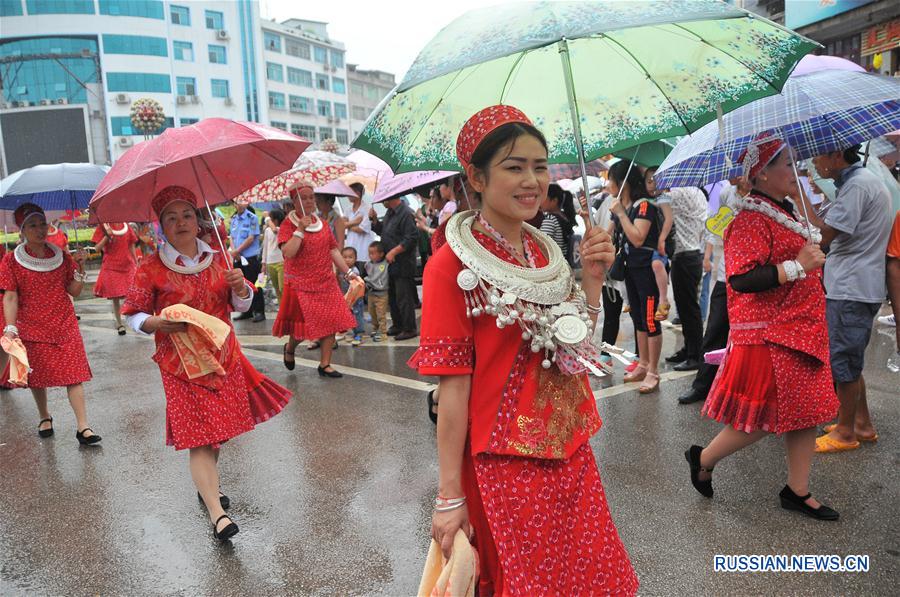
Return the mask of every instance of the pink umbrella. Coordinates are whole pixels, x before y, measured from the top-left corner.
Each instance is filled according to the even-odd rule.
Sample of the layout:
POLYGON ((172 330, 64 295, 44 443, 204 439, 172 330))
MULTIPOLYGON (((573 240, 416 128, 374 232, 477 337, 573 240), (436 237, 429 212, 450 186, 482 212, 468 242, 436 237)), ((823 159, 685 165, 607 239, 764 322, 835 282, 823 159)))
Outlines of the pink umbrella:
POLYGON ((350 184, 358 182, 364 185, 366 189, 369 193, 374 193, 381 181, 385 180, 394 175, 389 166, 381 159, 369 153, 362 150, 356 150, 347 155, 347 159, 356 164, 356 169, 352 173, 342 176, 341 179, 344 183, 350 184))
POLYGON ((824 55, 819 56, 813 55, 805 55, 791 73, 791 77, 799 76, 823 70, 845 70, 861 72, 865 72, 865 69, 859 65, 849 60, 839 57, 824 55))
POLYGON ((314 192, 318 194, 323 194, 347 197, 358 197, 357 193, 345 183, 339 180, 335 180, 325 185, 315 188, 314 192))
POLYGON ((153 221, 151 201, 158 191, 170 185, 183 186, 193 191, 201 203, 197 207, 226 202, 262 181, 286 170, 311 143, 306 140, 278 129, 249 122, 239 122, 221 118, 207 118, 191 126, 168 129, 160 136, 136 145, 122 156, 103 179, 90 202, 90 208, 100 222, 153 221))
POLYGON ((377 203, 398 195, 408 192, 417 187, 448 178, 459 174, 458 172, 452 171, 421 171, 409 172, 396 175, 380 182, 373 198, 373 203, 377 203))

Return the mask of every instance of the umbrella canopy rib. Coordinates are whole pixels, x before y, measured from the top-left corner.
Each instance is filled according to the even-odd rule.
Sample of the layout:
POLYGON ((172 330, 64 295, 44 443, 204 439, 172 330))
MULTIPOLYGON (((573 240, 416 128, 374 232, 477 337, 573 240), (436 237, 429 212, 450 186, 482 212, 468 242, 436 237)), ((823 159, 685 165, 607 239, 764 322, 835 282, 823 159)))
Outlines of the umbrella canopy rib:
POLYGON ((644 74, 648 80, 652 82, 653 84, 671 106, 673 112, 678 118, 686 132, 692 132, 672 101, 656 81, 631 52, 620 43, 606 35, 600 35, 605 40, 611 42, 617 46, 628 55, 631 59, 640 69, 644 74))
POLYGON ((526 55, 531 51, 527 50, 520 53, 515 62, 510 69, 501 91, 498 103, 500 104, 504 104, 504 100, 508 89, 520 64, 524 59, 526 55))
MULTIPOLYGON (((437 110, 447 93, 465 69, 459 69, 447 85, 447 87, 442 95, 436 103, 425 120, 426 123, 437 110)), ((407 145, 404 149, 404 159, 406 158, 409 150, 415 143, 421 133, 426 128, 422 126, 411 139, 407 144, 407 145)), ((466 78, 472 74, 470 71, 466 78)))

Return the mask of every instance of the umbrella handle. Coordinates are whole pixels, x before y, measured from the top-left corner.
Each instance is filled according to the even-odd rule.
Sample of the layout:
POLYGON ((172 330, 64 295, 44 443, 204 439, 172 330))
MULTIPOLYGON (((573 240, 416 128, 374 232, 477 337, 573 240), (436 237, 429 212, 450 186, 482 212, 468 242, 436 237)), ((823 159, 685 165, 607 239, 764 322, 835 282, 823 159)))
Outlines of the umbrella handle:
POLYGON ((799 197, 799 201, 802 209, 809 238, 812 239, 812 231, 808 213, 806 207, 806 201, 803 200, 803 189, 799 179, 799 175, 796 167, 796 163, 791 155, 791 161, 796 184, 798 189, 799 197))
POLYGON ((233 261, 225 248, 223 240, 219 232, 215 217, 207 200, 204 198, 205 205, 210 216, 213 228, 215 234, 221 249, 226 258, 227 269, 229 270, 233 269, 233 261))
POLYGON ((588 194, 588 183, 580 121, 580 117, 575 96, 574 83, 572 75, 568 44, 568 40, 564 38, 558 42, 560 58, 561 58, 574 135, 583 185, 583 194, 582 207, 589 215, 584 220, 586 233, 592 226, 587 198, 588 194))

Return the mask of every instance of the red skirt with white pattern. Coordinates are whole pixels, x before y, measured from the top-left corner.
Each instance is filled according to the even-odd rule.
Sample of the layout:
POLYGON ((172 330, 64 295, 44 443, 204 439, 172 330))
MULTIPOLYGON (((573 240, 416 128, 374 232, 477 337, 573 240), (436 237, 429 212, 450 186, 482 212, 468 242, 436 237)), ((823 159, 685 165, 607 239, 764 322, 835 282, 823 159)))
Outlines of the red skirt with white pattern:
MULTIPOLYGON (((87 358, 82 338, 78 335, 74 335, 70 340, 59 344, 23 340, 31 369, 28 375, 28 388, 41 388, 62 387, 80 384, 92 380, 92 373, 87 358)), ((2 375, 2 385, 8 388, 15 387, 8 383, 9 375, 9 369, 8 365, 2 375)))
POLYGON ((774 344, 731 346, 719 371, 702 410, 702 414, 746 433, 761 430, 778 434, 811 427, 830 421, 836 414, 838 404, 832 384, 830 366, 819 362, 811 356, 774 344))
POLYGON ((136 270, 136 266, 125 272, 119 271, 114 271, 101 265, 101 268, 93 291, 95 296, 108 299, 125 297, 130 289, 136 270))
POLYGON ((473 458, 466 449, 463 476, 470 522, 475 532, 475 541, 481 567, 479 585, 479 594, 546 596, 554 595, 635 595, 640 584, 609 512, 597 465, 589 444, 585 442, 568 460, 552 460, 481 454, 473 458))
POLYGON ((290 336, 295 339, 304 340, 317 340, 356 327, 356 320, 346 303, 336 280, 322 289, 311 292, 303 289, 298 281, 286 277, 284 290, 276 319, 273 325, 272 333, 274 337, 290 336))

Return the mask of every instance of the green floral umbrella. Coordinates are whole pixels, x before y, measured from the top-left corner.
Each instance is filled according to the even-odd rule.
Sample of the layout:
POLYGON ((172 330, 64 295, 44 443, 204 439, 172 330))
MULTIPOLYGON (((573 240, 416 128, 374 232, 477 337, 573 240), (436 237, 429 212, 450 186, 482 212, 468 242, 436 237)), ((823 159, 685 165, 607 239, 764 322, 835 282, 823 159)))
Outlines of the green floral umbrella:
POLYGON ((449 24, 421 52, 402 82, 376 109, 353 145, 381 157, 396 173, 417 170, 461 170, 455 154, 456 137, 464 122, 478 110, 493 104, 511 104, 523 110, 548 137, 550 163, 583 163, 645 142, 688 134, 724 113, 761 97, 777 93, 800 58, 819 45, 767 20, 717 0, 520 2, 472 10, 449 24))

